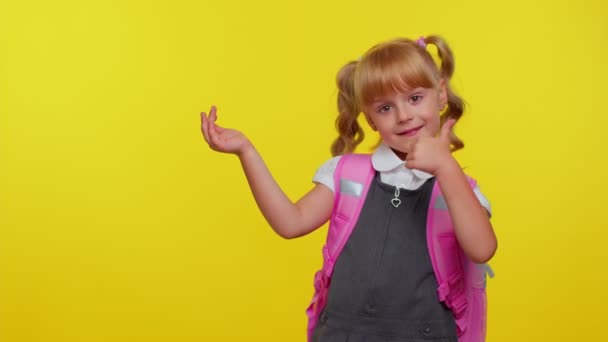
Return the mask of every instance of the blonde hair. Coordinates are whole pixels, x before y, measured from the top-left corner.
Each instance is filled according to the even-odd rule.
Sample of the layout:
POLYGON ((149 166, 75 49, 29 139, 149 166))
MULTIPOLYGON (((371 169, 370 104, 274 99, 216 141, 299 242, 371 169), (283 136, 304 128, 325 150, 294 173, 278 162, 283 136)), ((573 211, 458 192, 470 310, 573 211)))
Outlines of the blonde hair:
MULTIPOLYGON (((442 79, 447 92, 447 106, 440 118, 441 125, 449 119, 459 120, 464 112, 464 101, 452 91, 449 83, 454 71, 454 58, 451 50, 445 41, 439 36, 429 36, 418 42, 404 38, 396 39, 379 44, 373 47, 357 61, 352 61, 343 66, 338 73, 336 80, 338 89, 338 97, 337 101, 339 114, 335 122, 339 135, 330 148, 333 156, 351 153, 364 140, 364 133, 357 120, 362 108, 370 103, 379 96, 393 92, 402 92, 416 87, 433 88, 438 88, 442 79), (432 44, 436 46, 440 63, 439 68, 435 63, 431 55, 426 49, 425 44, 432 44)), ((453 151, 464 147, 463 142, 452 132, 450 138, 453 151)))

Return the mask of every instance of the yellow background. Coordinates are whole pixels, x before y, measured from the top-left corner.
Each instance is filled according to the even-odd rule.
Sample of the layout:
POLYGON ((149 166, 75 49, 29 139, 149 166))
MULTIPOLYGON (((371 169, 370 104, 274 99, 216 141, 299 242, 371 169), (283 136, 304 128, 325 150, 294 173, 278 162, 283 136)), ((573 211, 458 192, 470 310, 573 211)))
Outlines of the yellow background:
POLYGON ((456 130, 467 146, 456 157, 477 180, 494 207, 493 223, 499 238, 499 250, 492 263, 496 276, 488 285, 490 301, 488 341, 569 341, 600 340, 606 336, 607 275, 606 142, 606 101, 608 5, 601 1, 414 1, 277 1, 268 3, 248 1, 16 1, 0 0, 0 342, 66 341, 304 341, 306 320, 304 312, 312 294, 312 273, 320 266, 325 227, 304 238, 285 241, 272 232, 256 209, 236 157, 211 152, 199 131, 199 112, 218 105, 221 124, 242 129, 253 140, 284 190, 294 199, 309 190, 315 169, 329 157, 329 146, 335 135, 335 74, 344 63, 359 56, 377 42, 399 36, 413 37, 436 33, 445 36, 457 59, 454 86, 471 106, 456 130))

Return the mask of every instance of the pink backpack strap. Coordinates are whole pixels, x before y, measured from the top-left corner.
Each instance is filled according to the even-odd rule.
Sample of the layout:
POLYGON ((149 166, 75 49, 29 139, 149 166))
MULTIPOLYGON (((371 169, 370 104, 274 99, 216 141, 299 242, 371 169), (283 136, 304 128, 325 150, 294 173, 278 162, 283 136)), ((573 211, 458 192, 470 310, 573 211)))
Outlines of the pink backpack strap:
MULTIPOLYGON (((427 242, 434 271, 437 279, 439 300, 451 309, 457 324, 459 341, 464 342, 481 342, 485 340, 486 298, 485 293, 485 277, 486 269, 485 265, 476 265, 468 259, 458 243, 445 200, 441 193, 438 182, 435 182, 430 200, 427 221, 427 242)), ((476 186, 476 181, 467 176, 471 189, 476 186)))
POLYGON ((310 341, 313 332, 318 320, 318 316, 323 309, 326 303, 329 286, 335 263, 351 233, 357 221, 366 197, 372 179, 375 173, 371 163, 371 156, 366 154, 349 154, 341 156, 334 173, 334 207, 330 220, 326 243, 322 249, 323 259, 323 268, 315 274, 314 281, 315 292, 312 300, 306 311, 308 318, 308 340, 310 341))

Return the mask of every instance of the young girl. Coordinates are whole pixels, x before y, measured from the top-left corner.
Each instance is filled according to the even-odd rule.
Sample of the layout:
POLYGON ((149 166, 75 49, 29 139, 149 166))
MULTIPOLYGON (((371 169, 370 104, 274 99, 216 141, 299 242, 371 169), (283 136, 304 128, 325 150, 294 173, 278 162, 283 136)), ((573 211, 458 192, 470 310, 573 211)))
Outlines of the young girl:
POLYGON ((436 181, 446 204, 460 252, 475 263, 483 264, 495 254, 497 242, 490 220, 490 205, 477 186, 472 187, 451 152, 464 146, 452 129, 463 113, 463 102, 450 88, 449 82, 454 70, 453 54, 443 39, 435 35, 416 40, 396 39, 374 46, 358 60, 347 63, 337 74, 339 115, 336 121, 339 136, 330 148, 334 157, 320 167, 314 177, 315 186, 295 203, 288 199, 274 179, 251 142, 239 131, 218 126, 216 108, 212 107, 209 116, 201 113, 203 137, 214 151, 237 154, 259 208, 276 233, 285 238, 293 238, 309 234, 331 218, 335 195, 334 172, 343 155, 351 153, 363 139, 363 132, 356 119, 362 112, 369 126, 380 134, 381 142, 370 157, 375 172, 358 219, 335 263, 325 303, 319 318, 310 325, 314 330, 309 339, 319 342, 392 341, 458 341, 459 327, 451 311, 438 296, 438 285, 427 246, 426 223, 432 189, 436 181), (436 64, 427 49, 427 44, 436 45, 440 61, 436 64))

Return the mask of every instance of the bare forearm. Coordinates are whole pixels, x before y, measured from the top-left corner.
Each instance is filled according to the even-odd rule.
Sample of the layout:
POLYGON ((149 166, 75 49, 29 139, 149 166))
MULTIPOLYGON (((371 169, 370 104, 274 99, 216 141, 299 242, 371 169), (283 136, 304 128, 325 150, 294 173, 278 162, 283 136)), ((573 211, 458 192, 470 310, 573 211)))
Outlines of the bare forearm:
POLYGON ((275 232, 286 239, 304 235, 319 227, 329 218, 333 204, 333 193, 327 187, 318 185, 311 190, 294 204, 285 194, 276 182, 259 154, 244 134, 238 130, 221 127, 215 123, 217 117, 216 108, 212 106, 209 116, 204 112, 201 113, 201 129, 204 137, 210 148, 219 152, 236 154, 239 158, 255 200, 260 210, 275 232))
POLYGON ((298 207, 287 197, 273 177, 268 169, 261 156, 253 146, 249 146, 244 152, 238 155, 252 193, 260 211, 277 234, 283 237, 291 237, 293 233, 289 231, 294 228, 294 223, 298 221, 300 214, 298 207))
POLYGON ((436 176, 438 181, 443 195, 446 201, 458 241, 464 251, 471 260, 475 262, 482 263, 488 261, 494 254, 497 247, 497 241, 486 211, 480 203, 471 188, 463 172, 455 159, 451 158, 441 169, 436 176))

